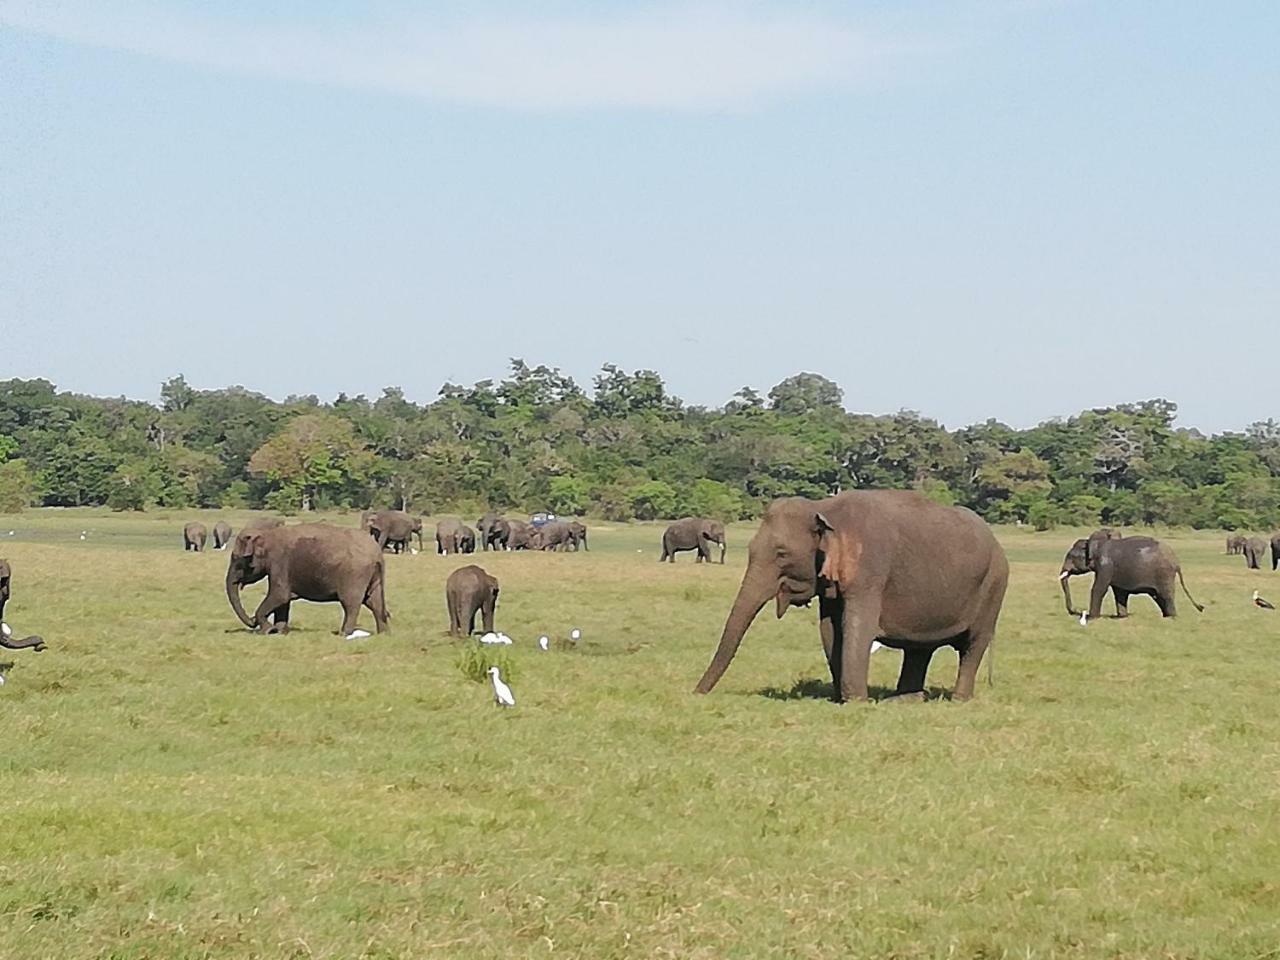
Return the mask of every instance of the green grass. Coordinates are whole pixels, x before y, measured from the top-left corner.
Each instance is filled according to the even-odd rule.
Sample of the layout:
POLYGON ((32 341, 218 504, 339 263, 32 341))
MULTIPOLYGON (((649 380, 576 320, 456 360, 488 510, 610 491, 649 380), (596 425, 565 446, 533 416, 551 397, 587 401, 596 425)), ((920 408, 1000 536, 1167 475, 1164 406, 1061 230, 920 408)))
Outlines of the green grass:
MULTIPOLYGON (((719 688, 706 698, 688 693, 708 661, 741 573, 749 527, 732 531, 728 566, 659 565, 657 526, 593 528, 590 554, 388 557, 393 634, 352 643, 331 634, 341 619, 336 605, 295 604, 292 635, 260 638, 241 631, 222 594, 224 555, 181 553, 182 512, 141 517, 86 511, 37 511, 0 519, 0 553, 14 564, 16 593, 6 616, 18 635, 43 633, 48 652, 0 652, 14 664, 0 693, 0 793, 5 827, 0 855, 0 956, 30 958, 527 957, 1266 958, 1280 945, 1280 619, 1249 604, 1255 586, 1280 603, 1280 578, 1223 555, 1219 536, 1170 535, 1205 613, 1163 622, 1148 599, 1134 598, 1132 619, 1079 625, 1063 612, 1055 572, 1076 531, 1001 531, 1014 571, 996 648, 996 683, 967 704, 832 705, 812 610, 759 619, 719 688), (497 626, 512 636, 517 710, 502 711, 458 669, 461 642, 448 639, 443 581, 456 564, 480 562, 502 582, 497 626), (575 626, 584 633, 576 650, 536 651, 540 632, 561 640, 575 626)), ((874 657, 873 683, 892 685, 900 655, 888 650, 874 657)), ((950 689, 956 657, 938 654, 929 684, 950 689)), ((1075 579, 1077 603, 1086 601, 1087 578, 1075 579)))

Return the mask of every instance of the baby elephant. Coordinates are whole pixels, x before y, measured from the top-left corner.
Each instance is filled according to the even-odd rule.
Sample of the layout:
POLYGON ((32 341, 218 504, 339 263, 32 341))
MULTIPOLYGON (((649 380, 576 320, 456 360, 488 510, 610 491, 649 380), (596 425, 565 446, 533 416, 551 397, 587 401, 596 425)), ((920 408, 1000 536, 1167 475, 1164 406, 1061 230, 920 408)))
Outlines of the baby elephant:
POLYGON ((481 613, 484 632, 494 631, 494 612, 499 592, 499 582, 477 565, 468 565, 455 570, 449 577, 446 584, 446 597, 450 620, 450 633, 455 636, 467 636, 474 632, 477 612, 481 613))

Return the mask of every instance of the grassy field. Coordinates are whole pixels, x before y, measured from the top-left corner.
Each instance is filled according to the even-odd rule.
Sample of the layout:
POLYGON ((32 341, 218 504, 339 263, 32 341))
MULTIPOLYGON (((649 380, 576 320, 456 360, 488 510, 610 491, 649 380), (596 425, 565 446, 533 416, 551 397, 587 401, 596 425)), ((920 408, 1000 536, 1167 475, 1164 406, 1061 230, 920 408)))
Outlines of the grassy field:
MULTIPOLYGON (((0 956, 17 958, 504 957, 1262 958, 1280 956, 1280 616, 1251 606, 1255 586, 1280 603, 1280 578, 1225 555, 1219 536, 1171 534, 1192 591, 1209 609, 1164 622, 1147 598, 1134 598, 1132 619, 1079 625, 1064 613, 1055 572, 1076 531, 1001 531, 1014 571, 996 648, 995 688, 982 684, 973 703, 832 705, 813 610, 761 616, 717 691, 700 699, 689 692, 709 659, 740 576, 750 527, 732 531, 728 566, 658 565, 659 526, 593 528, 590 554, 477 556, 503 584, 497 625, 511 636, 517 710, 501 712, 456 666, 460 642, 448 639, 442 586, 449 570, 473 558, 388 557, 393 634, 352 643, 331 634, 341 619, 337 605, 295 604, 291 636, 262 638, 241 630, 222 593, 223 554, 183 554, 179 532, 189 513, 126 516, 86 511, 36 511, 0 519, 0 553, 14 564, 15 596, 5 617, 19 636, 38 631, 51 645, 46 653, 0 651, 13 665, 1 693, 0 956), (532 644, 540 632, 563 638, 575 626, 584 634, 578 650, 541 654, 532 644)), ((900 655, 884 650, 873 661, 873 682, 892 684, 900 655)), ((930 685, 951 688, 955 654, 936 656, 930 685)), ((1077 604, 1086 603, 1088 578, 1075 579, 1077 604)))

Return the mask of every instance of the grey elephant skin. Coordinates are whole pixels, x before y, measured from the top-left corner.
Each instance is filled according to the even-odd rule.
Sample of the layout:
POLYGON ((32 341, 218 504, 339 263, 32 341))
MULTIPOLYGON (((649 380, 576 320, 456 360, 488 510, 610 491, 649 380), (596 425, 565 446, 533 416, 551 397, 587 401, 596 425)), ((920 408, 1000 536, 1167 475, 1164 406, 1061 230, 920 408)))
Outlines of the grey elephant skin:
POLYGON ((243 528, 231 547, 225 586, 228 599, 238 618, 249 628, 277 633, 287 633, 291 600, 297 599, 340 603, 345 613, 340 632, 347 636, 355 629, 361 604, 371 609, 378 633, 389 630, 385 593, 385 562, 381 549, 365 532, 316 523, 261 529, 243 528), (239 593, 244 586, 267 578, 268 591, 251 618, 245 611, 239 593))
POLYGON ((1280 532, 1272 535, 1271 542, 1272 567, 1273 573, 1280 565, 1280 532))
POLYGON ((1095 578, 1091 590, 1088 617, 1094 619, 1101 617, 1102 602, 1108 590, 1113 593, 1118 618, 1128 617, 1128 598, 1134 594, 1152 596, 1164 617, 1176 617, 1175 579, 1181 584, 1184 593, 1198 611, 1203 611, 1203 606, 1197 603, 1187 589, 1178 560, 1172 549, 1154 538, 1144 537, 1132 537, 1119 540, 1091 543, 1087 540, 1077 540, 1067 552, 1060 577, 1067 609, 1073 615, 1079 615, 1072 604, 1067 577, 1093 571, 1095 578))
POLYGON ((1243 552, 1248 569, 1261 569, 1263 564, 1268 546, 1268 541, 1257 537, 1250 537, 1245 541, 1243 552))
POLYGON ((495 550, 503 550, 507 548, 510 531, 510 525, 501 515, 491 511, 480 518, 477 522, 478 539, 484 551, 495 550))
POLYGON ((506 543, 507 550, 527 550, 536 549, 535 529, 528 522, 517 520, 512 520, 508 522, 508 535, 506 543))
MULTIPOLYGON (((470 528, 457 519, 447 518, 438 522, 436 526, 435 538, 437 547, 437 553, 441 555, 448 555, 462 553, 470 528)), ((474 550, 474 533, 470 539, 474 550)))
POLYGON ((772 502, 749 546, 747 570, 712 659, 694 691, 707 694, 725 673, 754 617, 772 599, 779 619, 791 606, 804 606, 819 598, 821 636, 837 702, 868 700, 867 675, 873 640, 904 651, 897 695, 921 695, 931 657, 943 645, 957 649, 960 661, 952 699, 971 699, 978 667, 994 636, 1008 581, 1008 562, 987 524, 967 509, 939 505, 914 491, 852 491, 824 500, 789 498, 772 502))
POLYGON ((578 544, 577 538, 571 525, 566 522, 557 520, 547 522, 537 529, 534 535, 533 545, 537 550, 565 552, 572 546, 576 552, 578 544))
POLYGON ((476 614, 481 614, 484 632, 494 631, 494 615, 499 592, 499 582, 479 566, 472 564, 456 569, 448 578, 446 584, 446 599, 450 622, 450 633, 455 636, 469 635, 475 631, 476 614))
MULTIPOLYGON (((6 560, 0 559, 0 623, 4 618, 4 609, 11 596, 11 586, 12 572, 10 564, 6 560)), ((11 640, 0 634, 0 647, 14 650, 25 649, 32 649, 38 652, 46 649, 46 644, 40 636, 30 636, 21 640, 11 640)))
POLYGON ((203 551, 207 538, 207 530, 203 523, 197 522, 188 522, 183 529, 184 551, 190 551, 199 552, 203 551))
POLYGON ((1233 534, 1226 537, 1226 555, 1239 555, 1243 554, 1247 540, 1245 536, 1237 534, 1233 534))
POLYGON ((362 522, 367 522, 368 533, 376 540, 380 550, 390 545, 395 553, 401 553, 409 548, 411 537, 416 533, 420 551, 423 547, 422 526, 421 519, 399 510, 384 510, 375 512, 365 521, 362 515, 362 522))
POLYGON ((727 544, 724 524, 718 521, 704 518, 687 517, 676 521, 667 527, 662 538, 662 551, 660 562, 668 561, 674 563, 676 553, 686 551, 697 550, 697 563, 711 561, 710 545, 714 543, 720 545, 720 563, 724 564, 727 544))
POLYGON ((218 520, 213 527, 213 534, 214 548, 217 550, 224 550, 230 543, 233 531, 230 525, 224 521, 218 520))
POLYGON ((573 540, 573 546, 575 551, 580 548, 589 552, 589 548, 587 539, 588 533, 588 529, 585 524, 579 521, 570 521, 568 524, 573 540))
POLYGON ((1101 544, 1108 541, 1123 539, 1119 533, 1106 527, 1094 531, 1088 538, 1077 540, 1067 552, 1060 571, 1059 578, 1067 610, 1073 615, 1078 616, 1079 612, 1073 609, 1068 581, 1070 577, 1095 572, 1090 560, 1101 544))

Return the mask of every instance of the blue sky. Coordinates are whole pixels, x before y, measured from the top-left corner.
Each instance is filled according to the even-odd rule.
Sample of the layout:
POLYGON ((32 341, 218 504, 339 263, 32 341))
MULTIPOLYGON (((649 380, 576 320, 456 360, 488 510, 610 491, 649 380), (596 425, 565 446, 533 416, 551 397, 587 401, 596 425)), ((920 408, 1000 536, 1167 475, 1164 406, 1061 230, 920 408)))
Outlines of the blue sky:
POLYGON ((272 395, 377 392, 393 383, 425 402, 442 384, 503 375, 509 356, 559 366, 586 384, 602 363, 655 368, 687 402, 719 405, 744 383, 763 389, 802 369, 839 381, 851 410, 917 409, 954 427, 993 416, 1019 426, 1093 406, 1164 395, 1180 403, 1182 423, 1220 431, 1280 413, 1280 92, 1280 4, 1021 0, 877 3, 367 3, 302 0, 205 4, 135 0, 0 0, 0 376, 46 376, 68 390, 149 398, 177 371, 201 388, 240 383, 272 395))

